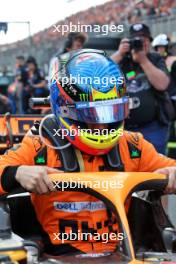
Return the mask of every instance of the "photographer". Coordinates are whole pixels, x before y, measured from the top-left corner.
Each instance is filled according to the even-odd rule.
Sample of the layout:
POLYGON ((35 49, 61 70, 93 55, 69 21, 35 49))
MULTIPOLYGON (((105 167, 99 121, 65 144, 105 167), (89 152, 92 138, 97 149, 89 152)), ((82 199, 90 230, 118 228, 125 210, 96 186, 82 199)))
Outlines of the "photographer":
POLYGON ((163 105, 161 98, 164 99, 164 92, 167 88, 169 83, 169 78, 167 74, 167 70, 164 59, 159 54, 150 52, 150 43, 152 40, 151 34, 149 29, 145 24, 139 23, 141 24, 135 24, 131 26, 129 32, 130 38, 122 39, 117 52, 111 56, 115 62, 119 63, 127 81, 127 89, 129 96, 132 98, 135 109, 130 110, 130 115, 126 122, 126 129, 136 131, 143 133, 144 137, 154 145, 158 152, 164 154, 165 152, 168 136, 169 122, 162 112, 164 112, 163 105))

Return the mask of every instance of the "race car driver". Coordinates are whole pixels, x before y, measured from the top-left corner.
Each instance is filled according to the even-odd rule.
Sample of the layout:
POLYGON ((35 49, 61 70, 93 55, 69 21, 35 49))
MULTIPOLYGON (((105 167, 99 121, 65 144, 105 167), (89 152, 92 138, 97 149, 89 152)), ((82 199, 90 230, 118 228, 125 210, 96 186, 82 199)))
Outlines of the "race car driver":
POLYGON ((37 217, 47 236, 44 242, 47 253, 54 255, 75 252, 86 252, 113 251, 117 244, 110 240, 106 245, 98 241, 68 241, 63 244, 60 239, 55 240, 53 234, 67 232, 96 232, 110 232, 117 229, 117 223, 106 207, 96 198, 84 193, 71 191, 56 193, 53 184, 47 175, 54 172, 58 173, 80 171, 92 172, 101 171, 153 172, 157 170, 169 176, 168 192, 174 192, 176 188, 176 164, 175 160, 170 159, 157 153, 153 146, 145 140, 141 134, 123 131, 124 120, 128 115, 128 98, 125 93, 125 85, 122 73, 117 65, 101 51, 93 50, 81 50, 74 53, 66 53, 52 59, 50 69, 50 78, 49 82, 51 103, 53 115, 48 118, 48 123, 43 123, 46 141, 45 144, 41 135, 41 124, 36 124, 24 138, 21 145, 15 150, 11 150, 0 158, 0 193, 9 192, 20 186, 32 192, 32 201, 37 217), (57 138, 52 135, 58 128, 60 132, 66 129, 70 132, 61 138, 61 132, 57 138), (71 133, 73 129, 77 131, 81 128, 83 133, 71 133), (77 77, 89 77, 87 81, 79 79, 77 77), (50 143, 56 145, 57 149, 52 148, 50 143), (106 135, 102 133, 103 129, 108 131, 106 135), (67 76, 68 83, 64 82, 67 76), (76 77, 74 83, 72 77, 76 77))

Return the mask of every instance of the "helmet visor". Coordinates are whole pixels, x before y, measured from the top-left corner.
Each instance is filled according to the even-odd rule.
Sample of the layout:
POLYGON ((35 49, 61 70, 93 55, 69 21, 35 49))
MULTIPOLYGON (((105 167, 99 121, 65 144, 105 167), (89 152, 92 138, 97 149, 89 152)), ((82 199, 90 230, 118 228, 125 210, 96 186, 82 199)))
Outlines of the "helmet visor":
POLYGON ((72 119, 80 122, 89 123, 111 123, 115 122, 122 121, 128 116, 128 109, 129 109, 128 105, 128 101, 129 101, 128 97, 123 97, 123 98, 112 100, 101 101, 89 102, 77 102, 74 104, 70 104, 65 106, 60 106, 60 114, 62 117, 72 119))

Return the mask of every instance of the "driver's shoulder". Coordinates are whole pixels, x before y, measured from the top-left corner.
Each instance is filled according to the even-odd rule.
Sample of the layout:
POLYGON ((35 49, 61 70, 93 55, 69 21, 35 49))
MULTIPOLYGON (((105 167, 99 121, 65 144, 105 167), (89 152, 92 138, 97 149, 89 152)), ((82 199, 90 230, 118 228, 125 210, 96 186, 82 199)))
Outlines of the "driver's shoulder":
POLYGON ((125 141, 129 142, 135 145, 139 145, 143 139, 143 135, 141 133, 137 132, 133 132, 125 130, 124 131, 122 136, 121 136, 119 141, 123 143, 125 141))
POLYGON ((38 121, 36 121, 31 128, 26 134, 23 139, 22 144, 25 145, 27 144, 28 146, 29 148, 30 146, 31 152, 33 148, 34 149, 36 153, 37 152, 42 149, 41 148, 45 147, 45 146, 42 141, 39 133, 39 128, 40 122, 38 121))

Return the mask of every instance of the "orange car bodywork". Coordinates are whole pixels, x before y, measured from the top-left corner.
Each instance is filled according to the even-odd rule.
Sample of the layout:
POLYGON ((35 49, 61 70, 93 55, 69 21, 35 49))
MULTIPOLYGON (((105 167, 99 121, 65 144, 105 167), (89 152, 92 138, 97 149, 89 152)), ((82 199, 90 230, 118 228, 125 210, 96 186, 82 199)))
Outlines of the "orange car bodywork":
MULTIPOLYGON (((159 261, 160 264, 160 261, 156 259, 145 261, 137 260, 135 254, 130 230, 126 214, 125 203, 130 194, 140 185, 149 182, 155 182, 164 180, 167 184, 167 176, 161 174, 157 174, 144 172, 137 172, 139 173, 131 172, 80 172, 78 173, 70 173, 50 174, 49 176, 54 183, 66 182, 69 183, 71 177, 71 181, 80 182, 81 177, 82 182, 86 182, 86 185, 83 184, 82 191, 85 192, 93 192, 103 197, 113 205, 118 213, 118 214, 123 225, 123 229, 127 235, 127 240, 129 247, 129 254, 130 260, 122 263, 136 264, 153 263, 159 261), (113 185, 109 184, 108 190, 101 187, 101 182, 106 182, 121 181, 123 184, 123 188, 113 188, 113 185), (100 181, 100 185, 95 187, 95 181, 100 181)), ((74 263, 74 256, 60 256, 56 258, 61 263, 74 263)), ((16 261, 20 260, 20 253, 18 259, 18 254, 12 254, 12 251, 6 250, 0 253, 8 255, 11 259, 16 261)), ((78 263, 78 259, 76 259, 75 263, 78 263)), ((107 264, 112 263, 108 261, 107 264)), ((173 261, 169 263, 174 263, 173 261)), ((110 260, 110 257, 107 258, 110 260)), ((96 264, 96 258, 95 261, 96 264)))
MULTIPOLYGON (((40 121, 42 118, 42 116, 36 115, 28 115, 24 116, 12 115, 9 120, 10 129, 11 131, 11 135, 15 137, 17 142, 14 142, 14 145, 19 144, 21 140, 20 139, 18 143, 18 137, 23 136, 25 135, 28 130, 32 127, 35 121, 40 121)), ((0 136, 7 136, 8 134, 7 125, 8 121, 7 121, 5 116, 4 115, 0 115, 0 136)), ((8 147, 6 141, 4 142, 5 141, 1 142, 0 143, 0 149, 5 149, 8 147)))
MULTIPOLYGON (((41 115, 28 115, 24 116, 12 115, 10 118, 10 122, 13 134, 16 135, 25 135, 28 130, 32 127, 35 121, 43 119, 41 115)), ((6 127, 5 124, 6 120, 4 115, 0 115, 0 134, 1 134, 6 131, 6 127)))
POLYGON ((128 222, 125 207, 125 203, 128 197, 133 191, 135 188, 143 183, 151 181, 167 180, 167 176, 161 174, 157 174, 144 172, 137 172, 139 173, 131 172, 91 172, 85 172, 78 173, 71 173, 51 174, 50 177, 53 182, 70 182, 70 177, 73 182, 79 182, 81 177, 82 182, 86 182, 85 190, 89 188, 104 197, 114 205, 118 213, 122 223, 123 223, 124 229, 127 235, 130 250, 131 260, 129 263, 134 264, 147 263, 149 262, 140 261, 135 258, 135 254, 128 222), (114 189, 110 184, 108 190, 106 190, 103 188, 94 186, 95 181, 100 181, 100 187, 102 182, 108 182, 121 181, 123 184, 123 188, 114 189), (101 173, 101 178, 100 176, 101 173))

